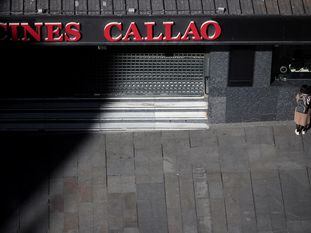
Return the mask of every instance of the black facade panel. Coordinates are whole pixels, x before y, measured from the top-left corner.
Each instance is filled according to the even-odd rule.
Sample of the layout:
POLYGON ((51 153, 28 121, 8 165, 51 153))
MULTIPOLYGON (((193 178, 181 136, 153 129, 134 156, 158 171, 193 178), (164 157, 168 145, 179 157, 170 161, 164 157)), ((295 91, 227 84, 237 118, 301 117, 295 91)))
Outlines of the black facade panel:
MULTIPOLYGON (((71 44, 104 45, 142 45, 146 44, 155 45, 196 45, 211 44, 219 46, 233 44, 238 45, 267 44, 265 45, 286 44, 311 44, 311 31, 306 29, 310 24, 310 17, 288 17, 280 16, 260 17, 242 16, 244 17, 227 16, 223 17, 219 16, 210 17, 220 25, 222 31, 215 40, 208 40, 201 38, 198 41, 188 37, 188 40, 175 40, 165 41, 153 40, 149 41, 145 39, 147 31, 143 24, 151 19, 149 16, 136 16, 118 17, 120 16, 107 17, 93 16, 95 17, 81 16, 70 16, 66 15, 60 16, 47 16, 41 14, 36 16, 5 16, 1 17, 1 22, 7 23, 22 22, 31 22, 35 21, 44 23, 52 21, 57 22, 62 22, 64 26, 68 22, 79 22, 81 26, 81 32, 82 36, 76 42, 70 41, 71 44), (115 34, 125 35, 126 30, 131 22, 135 21, 142 37, 142 40, 116 40, 112 41, 103 34, 103 28, 110 22, 120 22, 124 25, 120 33, 116 30, 111 32, 115 34)), ((174 35, 178 32, 184 33, 190 20, 194 21, 198 28, 208 19, 206 16, 200 15, 189 17, 165 15, 152 18, 156 25, 154 34, 165 33, 163 22, 170 21, 174 22, 173 31, 174 35)), ((53 41, 53 43, 45 41, 47 31, 43 30, 40 42, 31 37, 29 42, 34 42, 38 45, 50 44, 65 45, 65 41, 53 41)), ((8 30, 0 30, 0 38, 4 38, 3 44, 17 42, 12 40, 12 33, 8 30)), ((21 29, 17 35, 17 39, 24 37, 21 29)))
POLYGON ((254 64, 255 52, 253 48, 238 48, 236 49, 232 49, 230 53, 229 69, 228 86, 252 86, 253 82, 254 68, 254 64))

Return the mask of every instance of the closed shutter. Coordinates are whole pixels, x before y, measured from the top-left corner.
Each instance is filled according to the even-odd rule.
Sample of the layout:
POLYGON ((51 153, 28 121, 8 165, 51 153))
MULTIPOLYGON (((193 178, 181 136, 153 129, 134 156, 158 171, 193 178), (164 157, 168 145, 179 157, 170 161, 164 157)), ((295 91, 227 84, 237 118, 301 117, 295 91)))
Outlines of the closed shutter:
POLYGON ((204 54, 172 54, 168 55, 159 53, 127 53, 125 54, 108 54, 104 56, 101 55, 102 59, 96 59, 96 67, 91 73, 86 83, 90 83, 91 78, 93 81, 93 92, 99 95, 104 95, 108 94, 114 96, 204 96, 204 54))

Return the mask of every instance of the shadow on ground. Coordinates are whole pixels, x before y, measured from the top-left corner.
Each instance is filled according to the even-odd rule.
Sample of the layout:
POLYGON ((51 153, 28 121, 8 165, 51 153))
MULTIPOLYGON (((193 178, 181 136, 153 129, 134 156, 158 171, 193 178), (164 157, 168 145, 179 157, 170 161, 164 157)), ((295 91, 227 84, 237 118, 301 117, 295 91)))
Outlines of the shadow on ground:
MULTIPOLYGON (((0 60, 2 72, 0 86, 0 127, 8 123, 17 124, 34 131, 46 122, 45 116, 47 112, 45 107, 46 99, 56 98, 55 103, 50 103, 49 110, 58 107, 57 98, 93 97, 97 92, 109 93, 111 86, 104 87, 105 82, 100 81, 101 77, 96 62, 100 62, 101 56, 107 67, 110 63, 107 53, 96 48, 50 47, 45 48, 20 45, 15 47, 7 47, 1 48, 1 56, 0 60)), ((47 203, 51 177, 53 173, 69 161, 74 151, 78 149, 88 137, 88 133, 47 133, 43 132, 0 132, 0 145, 1 151, 0 162, 1 194, 0 232, 5 228, 4 232, 23 232, 28 233, 45 232, 47 228, 37 229, 41 225, 48 225, 50 203, 47 203), (38 208, 38 203, 44 204, 38 208), (26 211, 29 213, 21 213, 26 211)), ((85 129, 92 127, 92 120, 97 118, 98 108, 87 113, 88 120, 82 124, 85 129)), ((62 114, 55 111, 55 118, 60 117, 56 114, 62 114)), ((103 99, 100 104, 106 104, 103 99)), ((62 107, 66 107, 66 102, 62 107)))

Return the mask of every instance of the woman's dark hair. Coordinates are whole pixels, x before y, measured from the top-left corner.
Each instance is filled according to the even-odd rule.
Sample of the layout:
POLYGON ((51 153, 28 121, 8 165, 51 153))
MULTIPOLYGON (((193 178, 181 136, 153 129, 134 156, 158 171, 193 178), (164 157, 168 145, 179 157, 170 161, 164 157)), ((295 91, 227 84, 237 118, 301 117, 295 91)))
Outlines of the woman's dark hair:
POLYGON ((300 89, 300 93, 305 94, 306 94, 310 91, 310 87, 307 85, 302 85, 300 89))

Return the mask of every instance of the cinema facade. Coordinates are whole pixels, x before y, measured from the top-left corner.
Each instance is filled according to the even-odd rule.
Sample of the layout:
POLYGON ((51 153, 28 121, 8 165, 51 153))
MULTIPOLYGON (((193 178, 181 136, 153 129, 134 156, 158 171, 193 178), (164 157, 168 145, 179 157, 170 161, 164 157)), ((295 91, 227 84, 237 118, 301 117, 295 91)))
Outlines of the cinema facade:
POLYGON ((35 5, 30 6, 28 1, 23 1, 22 7, 13 1, 3 1, 0 7, 0 37, 2 78, 0 88, 0 130, 108 130, 131 129, 188 129, 205 128, 212 124, 220 123, 293 120, 294 96, 300 85, 311 84, 311 32, 308 28, 311 22, 308 2, 293 3, 278 1, 277 5, 271 5, 271 1, 240 0, 240 4, 204 0, 192 1, 160 1, 153 0, 148 3, 135 0, 93 1, 76 1, 72 3, 55 4, 62 1, 37 0, 35 5))

